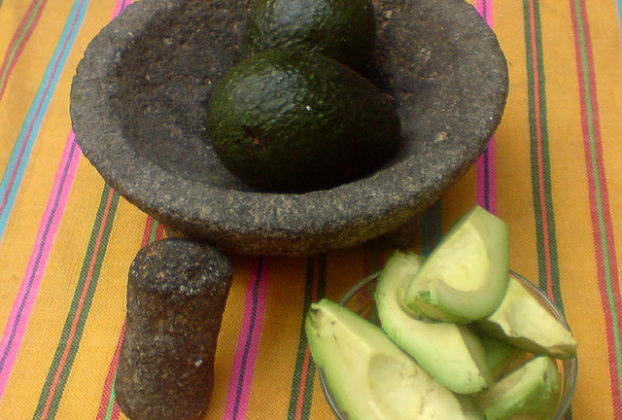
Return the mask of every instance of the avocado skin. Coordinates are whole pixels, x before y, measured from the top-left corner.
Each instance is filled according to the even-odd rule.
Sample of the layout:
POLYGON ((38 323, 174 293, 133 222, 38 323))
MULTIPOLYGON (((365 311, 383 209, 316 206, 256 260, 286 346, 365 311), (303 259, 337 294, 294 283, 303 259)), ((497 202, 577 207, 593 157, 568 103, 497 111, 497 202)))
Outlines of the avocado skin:
POLYGON ((373 6, 369 0, 257 0, 247 21, 240 47, 240 58, 247 58, 256 53, 270 49, 303 49, 329 56, 359 71, 363 71, 368 65, 374 49, 376 32, 376 24, 373 6))
POLYGON ((515 347, 537 354, 541 354, 556 358, 563 359, 574 357, 577 351, 577 341, 570 331, 561 323, 531 294, 519 282, 515 277, 510 277, 507 291, 501 303, 493 313, 486 317, 475 322, 479 328, 490 335, 506 342, 515 347))
POLYGON ((487 420, 503 420, 517 418, 552 419, 556 409, 556 405, 562 385, 562 378, 554 361, 546 356, 536 356, 502 378, 488 389, 475 396, 474 400, 484 412, 487 420))
POLYGON ((507 224, 501 219, 479 206, 475 206, 456 221, 427 259, 408 286, 404 300, 409 309, 430 320, 467 324, 490 315, 499 305, 503 299, 508 288, 509 256, 509 234, 507 224), (478 280, 482 281, 479 287, 463 290, 454 286, 460 282, 462 287, 478 280))
POLYGON ((396 151, 400 141, 400 124, 390 97, 351 69, 330 58, 310 52, 288 52, 281 50, 270 50, 255 55, 233 67, 215 87, 208 103, 207 118, 208 133, 214 149, 226 168, 244 182, 259 189, 282 192, 300 192, 331 187, 367 174, 388 159, 396 151))
POLYGON ((419 365, 438 382, 450 390, 460 394, 471 394, 482 390, 493 382, 486 361, 486 354, 479 338, 469 326, 443 322, 430 322, 409 311, 402 302, 405 287, 424 262, 424 258, 411 252, 405 253, 396 249, 389 258, 379 276, 374 295, 378 315, 382 328, 393 341, 416 360, 419 365))

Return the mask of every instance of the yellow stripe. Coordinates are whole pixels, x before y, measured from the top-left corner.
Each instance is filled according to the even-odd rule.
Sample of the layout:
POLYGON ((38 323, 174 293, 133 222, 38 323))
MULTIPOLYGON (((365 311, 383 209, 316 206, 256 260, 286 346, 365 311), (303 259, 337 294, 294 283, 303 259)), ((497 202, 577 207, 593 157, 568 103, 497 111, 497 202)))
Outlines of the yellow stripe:
POLYGON ((266 307, 263 323, 261 344, 257 355, 252 386, 255 391, 251 393, 247 412, 248 416, 261 418, 262 412, 269 413, 268 408, 275 409, 282 413, 287 413, 289 404, 290 392, 296 360, 304 300, 304 284, 306 273, 306 258, 289 258, 271 257, 265 259, 268 266, 268 287, 266 307), (274 389, 269 405, 265 399, 265 393, 258 390, 274 389), (282 358, 275 359, 274 354, 282 353, 282 358), (290 302, 286 306, 283 302, 290 302))
POLYGON ((219 335, 215 361, 215 384, 210 405, 205 418, 223 419, 227 400, 228 385, 231 380, 231 372, 244 312, 244 306, 247 284, 251 274, 251 259, 246 257, 231 255, 231 259, 234 269, 234 276, 223 318, 221 330, 219 335))
MULTIPOLYGON (((0 148, 0 168, 5 168, 11 152, 13 141, 17 138, 23 122, 42 81, 45 71, 55 49, 73 3, 61 0, 49 0, 37 26, 17 62, 10 77, 7 88, 0 103, 0 125, 3 129, 3 143, 4 147, 0 148)), ((18 21, 5 27, 1 26, 0 39, 8 38, 9 43, 15 31, 15 25, 19 23, 23 17, 23 12, 19 17, 13 16, 18 21), (13 28, 10 33, 8 28, 13 28)), ((2 12, 0 16, 4 18, 12 13, 5 13, 5 10, 16 10, 11 4, 7 3, 2 6, 2 12)), ((3 56, 6 51, 6 46, 0 52, 3 56)), ((31 2, 26 0, 25 5, 31 2)))
MULTIPOLYGON (((31 417, 37 406, 40 391, 43 387, 65 320, 79 278, 85 251, 87 249, 90 231, 100 201, 103 181, 83 159, 79 166, 73 190, 68 202, 65 215, 61 222, 57 235, 57 243, 65 246, 53 246, 45 276, 42 280, 40 288, 22 344, 3 398, 0 402, 0 417, 4 418, 10 412, 16 420, 31 417), (46 337, 45 341, 40 343, 41 337, 46 337)), ((2 303, 10 301, 3 298, 2 303)), ((25 256, 29 257, 30 249, 25 256)))
POLYGON ((114 223, 99 278, 97 288, 85 327, 80 346, 70 373, 56 417, 58 419, 86 418, 94 419, 99 408, 97 402, 86 407, 81 407, 81 402, 86 398, 90 401, 99 402, 109 365, 115 350, 120 331, 125 318, 125 296, 129 266, 141 246, 146 216, 121 198, 115 216, 114 223), (100 358, 94 359, 93 354, 98 354, 100 358))
MULTIPOLYGON (((6 256, 6 261, 2 265, 2 274, 8 276, 4 291, 7 296, 16 296, 26 269, 43 214, 46 207, 65 143, 71 127, 68 110, 70 86, 77 62, 84 52, 80 46, 74 46, 58 84, 56 92, 49 106, 31 155, 29 165, 22 182, 0 246, 0 255, 6 256)), ((49 15, 42 16, 40 24, 22 58, 26 62, 15 73, 20 89, 8 89, 0 103, 0 125, 3 137, 0 154, 11 153, 12 143, 17 136, 25 115, 21 116, 19 105, 13 114, 2 107, 11 106, 10 97, 27 99, 26 108, 30 107, 33 98, 28 95, 28 84, 36 82, 34 71, 40 67, 45 68, 49 59, 45 51, 51 55, 61 31, 66 15, 62 15, 66 1, 60 7, 51 0, 48 6, 54 8, 53 19, 49 15), (39 32, 47 32, 45 39, 35 38, 39 32)), ((7 319, 14 298, 2 300, 0 304, 0 319, 7 319)), ((65 6, 68 15, 71 4, 65 6)), ((0 160, 0 168, 4 168, 5 163, 0 160)), ((94 25, 92 18, 86 24, 94 25)), ((102 178, 95 176, 96 184, 102 178)), ((110 14, 113 8, 109 5, 110 14)), ((92 191, 89 186, 87 193, 92 191)), ((8 3, 2 7, 9 7, 8 3)))

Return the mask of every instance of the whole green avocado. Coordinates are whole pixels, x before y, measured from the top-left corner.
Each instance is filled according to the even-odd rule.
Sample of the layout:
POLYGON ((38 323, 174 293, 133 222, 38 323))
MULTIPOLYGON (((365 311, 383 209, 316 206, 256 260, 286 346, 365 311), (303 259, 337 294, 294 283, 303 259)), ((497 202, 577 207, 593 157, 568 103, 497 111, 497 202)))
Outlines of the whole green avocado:
POLYGON ((400 123, 390 97, 352 69, 330 58, 311 52, 289 52, 282 50, 269 50, 255 55, 233 67, 216 85, 208 102, 207 115, 208 135, 215 151, 227 169, 244 182, 259 189, 282 192, 300 192, 331 187, 367 174, 387 160, 396 150, 400 142, 400 123))
POLYGON ((270 49, 303 49, 329 56, 361 72, 369 65, 375 42, 376 26, 374 10, 370 0, 256 0, 247 21, 240 47, 241 57, 246 58, 258 52, 270 49))

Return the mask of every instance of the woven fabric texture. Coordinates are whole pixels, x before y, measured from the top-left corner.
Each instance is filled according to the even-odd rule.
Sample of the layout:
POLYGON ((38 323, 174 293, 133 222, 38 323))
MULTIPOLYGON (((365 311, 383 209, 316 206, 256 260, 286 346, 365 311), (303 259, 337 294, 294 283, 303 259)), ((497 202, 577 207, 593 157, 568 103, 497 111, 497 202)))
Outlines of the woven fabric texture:
MULTIPOLYGON (((115 402, 114 381, 124 329, 127 271, 138 249, 165 236, 163 227, 124 199, 105 183, 82 154, 73 134, 69 114, 69 90, 78 63, 92 38, 132 1, 128 0, 0 0, 0 333, 0 419, 97 420, 126 418, 115 402)), ((622 0, 479 0, 471 2, 495 31, 509 63, 510 91, 504 116, 488 148, 475 165, 427 212, 412 250, 427 252, 455 219, 478 203, 508 222, 511 240, 511 268, 537 284, 562 308, 578 341, 579 377, 569 419, 622 419, 622 300, 619 263, 622 234, 622 0)), ((235 271, 221 330, 215 365, 215 387, 206 419, 330 419, 332 415, 321 389, 317 370, 311 359, 303 330, 303 318, 310 302, 324 296, 336 299, 367 274, 381 267, 392 250, 366 243, 356 248, 297 258, 229 255, 235 271)))

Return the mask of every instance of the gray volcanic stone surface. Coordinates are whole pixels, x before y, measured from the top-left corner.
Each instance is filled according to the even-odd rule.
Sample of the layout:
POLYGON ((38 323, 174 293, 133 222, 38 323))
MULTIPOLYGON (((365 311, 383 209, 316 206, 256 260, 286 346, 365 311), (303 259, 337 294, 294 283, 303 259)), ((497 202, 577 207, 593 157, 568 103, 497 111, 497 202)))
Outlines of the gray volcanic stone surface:
POLYGON ((209 241, 214 246, 240 253, 302 255, 353 246, 395 230, 414 220, 469 168, 485 149, 502 116, 508 89, 507 63, 495 36, 472 7, 462 0, 374 0, 378 25, 376 66, 367 76, 393 97, 402 125, 402 149, 394 158, 369 176, 328 189, 299 194, 281 194, 255 191, 240 182, 224 168, 209 145, 205 124, 206 102, 214 85, 233 64, 250 3, 246 0, 142 0, 131 5, 91 42, 77 70, 71 93, 71 116, 76 137, 84 153, 104 179, 132 203, 170 228, 183 234, 209 241))
POLYGON ((232 267, 227 257, 206 243, 179 238, 161 240, 141 249, 130 267, 128 278, 126 328, 119 359, 119 366, 115 384, 117 402, 125 414, 132 419, 198 419, 208 406, 214 384, 214 358, 223 314, 232 279, 232 267))

